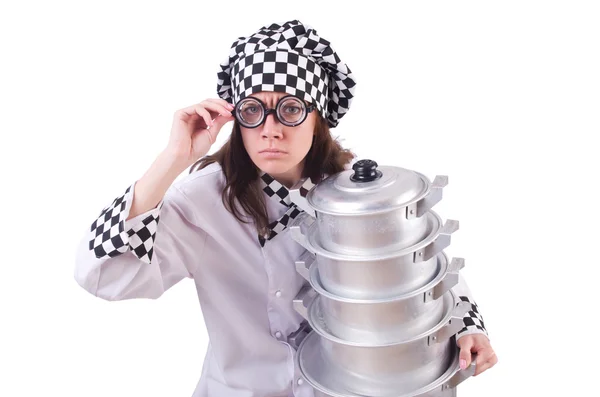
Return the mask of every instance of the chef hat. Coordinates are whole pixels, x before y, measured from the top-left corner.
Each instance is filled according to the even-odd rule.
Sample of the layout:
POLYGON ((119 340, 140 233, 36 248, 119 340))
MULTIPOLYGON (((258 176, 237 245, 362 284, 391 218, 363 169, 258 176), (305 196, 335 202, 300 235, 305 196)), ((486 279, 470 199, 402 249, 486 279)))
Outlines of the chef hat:
POLYGON ((261 28, 255 33, 247 37, 239 37, 231 46, 229 57, 221 63, 218 75, 217 93, 219 97, 233 104, 253 93, 264 91, 272 91, 288 93, 315 104, 319 112, 327 121, 331 129, 335 127, 350 107, 356 84, 353 74, 346 64, 342 62, 328 41, 318 36, 317 31, 297 20, 293 20, 280 25, 275 23, 261 28))

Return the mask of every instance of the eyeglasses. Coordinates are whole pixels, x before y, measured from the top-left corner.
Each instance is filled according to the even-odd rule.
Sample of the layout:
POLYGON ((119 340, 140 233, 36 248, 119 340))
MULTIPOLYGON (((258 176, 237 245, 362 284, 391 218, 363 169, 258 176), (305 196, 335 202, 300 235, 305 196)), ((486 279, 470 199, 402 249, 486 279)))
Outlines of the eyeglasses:
POLYGON ((269 114, 273 112, 281 124, 292 127, 296 126, 304 122, 310 112, 315 109, 315 104, 307 106, 303 100, 293 95, 288 95, 281 98, 277 103, 275 109, 270 109, 266 108, 265 104, 257 98, 251 97, 247 97, 237 103, 235 109, 231 112, 236 118, 239 123, 246 128, 255 128, 263 124, 269 114))

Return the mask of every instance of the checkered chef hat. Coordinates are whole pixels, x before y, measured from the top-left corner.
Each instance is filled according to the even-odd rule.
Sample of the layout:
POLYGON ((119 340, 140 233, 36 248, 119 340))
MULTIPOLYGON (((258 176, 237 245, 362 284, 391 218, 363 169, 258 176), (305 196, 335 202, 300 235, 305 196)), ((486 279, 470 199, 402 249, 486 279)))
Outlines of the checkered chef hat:
POLYGON ((280 25, 275 23, 261 28, 255 33, 247 37, 240 37, 232 44, 229 57, 221 63, 218 75, 217 93, 219 97, 233 104, 255 92, 272 91, 289 93, 316 105, 319 112, 333 129, 349 109, 354 93, 356 83, 353 74, 346 64, 342 62, 328 41, 318 36, 317 31, 297 20, 293 20, 280 25))

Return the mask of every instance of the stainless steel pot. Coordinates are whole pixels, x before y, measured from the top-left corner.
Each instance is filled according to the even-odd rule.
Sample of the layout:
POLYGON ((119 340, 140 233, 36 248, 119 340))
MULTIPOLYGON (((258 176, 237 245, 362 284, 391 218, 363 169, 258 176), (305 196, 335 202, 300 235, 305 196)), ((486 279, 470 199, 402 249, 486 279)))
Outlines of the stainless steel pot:
POLYGON ((375 251, 365 252, 361 255, 343 254, 332 252, 321 246, 315 235, 317 222, 305 212, 289 223, 293 239, 315 256, 321 282, 324 290, 341 297, 360 299, 380 299, 399 296, 420 288, 432 281, 439 272, 437 257, 450 244, 451 236, 458 228, 458 221, 448 220, 442 227, 442 220, 433 210, 423 217, 428 221, 428 233, 420 242, 393 252, 384 253, 375 251))
MULTIPOLYGON (((383 397, 456 397, 457 386, 469 377, 474 375, 476 367, 474 359, 469 368, 461 371, 459 364, 459 350, 454 343, 450 345, 451 355, 450 365, 442 375, 427 385, 418 389, 402 388, 397 388, 385 395, 389 387, 382 391, 374 389, 368 385, 368 380, 363 381, 364 385, 358 388, 365 390, 370 390, 370 393, 360 394, 353 393, 347 390, 346 385, 349 375, 326 361, 319 348, 319 335, 313 331, 302 342, 295 357, 296 364, 302 376, 314 388, 314 397, 361 397, 365 395, 383 397)), ((353 382, 361 381, 352 378, 353 382)))
POLYGON ((450 289, 458 283, 459 272, 464 266, 464 259, 455 257, 449 265, 445 254, 439 254, 437 258, 439 263, 439 272, 431 282, 420 288, 409 293, 391 298, 377 299, 361 299, 343 298, 325 291, 320 281, 317 267, 313 265, 306 275, 306 268, 301 269, 298 262, 298 271, 310 282, 310 286, 315 290, 317 296, 306 295, 307 302, 301 299, 294 299, 294 308, 312 325, 321 322, 332 335, 346 341, 380 344, 412 338, 434 327, 446 315, 448 307, 453 307, 459 303, 454 294, 450 293, 450 289))
POLYGON ((402 168, 387 166, 378 167, 377 163, 371 160, 360 160, 353 165, 353 170, 347 170, 330 176, 306 193, 301 187, 305 180, 301 180, 291 190, 291 198, 301 208, 315 217, 317 221, 319 240, 325 249, 334 252, 359 254, 376 250, 394 251, 415 244, 423 239, 427 232, 427 220, 424 216, 442 197, 442 190, 447 184, 447 176, 436 176, 432 184, 424 174, 402 168))
POLYGON ((398 390, 412 391, 424 388, 439 379, 450 367, 454 358, 453 351, 455 344, 454 336, 464 325, 463 316, 471 306, 466 302, 460 302, 454 307, 450 302, 456 299, 445 300, 445 317, 429 330, 413 338, 384 344, 350 342, 333 336, 322 320, 312 323, 313 331, 303 342, 310 340, 313 333, 317 334, 316 341, 311 348, 319 350, 325 366, 329 368, 330 375, 335 373, 343 374, 344 391, 372 396, 384 396, 397 394, 398 390))

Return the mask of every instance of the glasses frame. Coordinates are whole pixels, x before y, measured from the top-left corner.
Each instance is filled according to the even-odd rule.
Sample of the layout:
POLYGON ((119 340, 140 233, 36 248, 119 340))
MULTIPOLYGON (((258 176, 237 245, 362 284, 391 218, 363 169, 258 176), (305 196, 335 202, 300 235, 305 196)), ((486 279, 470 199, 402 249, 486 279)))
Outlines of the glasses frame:
POLYGON ((306 119, 309 113, 313 111, 316 107, 316 104, 306 105, 302 99, 294 95, 286 95, 278 100, 275 108, 267 108, 263 101, 254 97, 247 97, 239 101, 231 112, 231 113, 243 127, 251 129, 256 128, 264 124, 269 114, 273 113, 279 122, 284 125, 290 127, 294 127, 303 123, 306 119), (298 121, 294 123, 290 123, 284 120, 280 117, 278 112, 283 101, 290 98, 293 98, 299 101, 304 107, 304 116, 298 121), (245 101, 250 99, 258 102, 261 106, 263 110, 262 118, 259 123, 253 126, 248 126, 242 119, 239 113, 241 106, 245 101))

